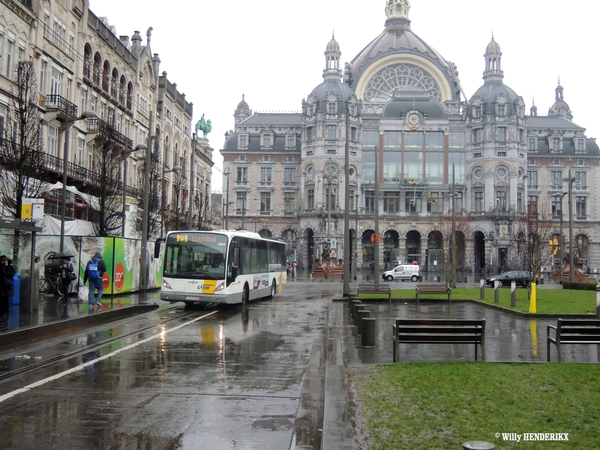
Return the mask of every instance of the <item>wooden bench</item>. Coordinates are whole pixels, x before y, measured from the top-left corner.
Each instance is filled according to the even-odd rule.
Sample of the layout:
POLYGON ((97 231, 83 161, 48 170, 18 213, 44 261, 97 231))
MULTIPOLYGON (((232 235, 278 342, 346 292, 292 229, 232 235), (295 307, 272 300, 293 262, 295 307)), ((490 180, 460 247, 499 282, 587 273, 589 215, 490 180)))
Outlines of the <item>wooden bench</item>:
POLYGON ((420 295, 443 295, 447 296, 449 303, 451 299, 451 289, 445 285, 438 284, 434 284, 428 285, 421 284, 416 286, 415 290, 416 292, 416 301, 418 307, 419 303, 420 295))
POLYGON ((600 320, 590 319, 557 319, 557 326, 547 325, 547 361, 550 361, 550 344, 552 343, 556 345, 558 356, 558 362, 561 362, 561 344, 600 344, 600 320), (551 330, 554 330, 554 337, 551 336, 551 330))
POLYGON ((399 362, 400 358, 400 344, 419 343, 450 344, 474 344, 475 348, 475 359, 477 362, 477 346, 480 345, 481 349, 482 360, 485 360, 485 319, 473 319, 469 320, 455 319, 396 319, 393 329, 393 362, 399 362))
POLYGON ((378 286, 368 283, 370 284, 359 284, 357 290, 357 295, 362 294, 376 294, 387 295, 391 305, 391 288, 389 284, 379 283, 378 286))

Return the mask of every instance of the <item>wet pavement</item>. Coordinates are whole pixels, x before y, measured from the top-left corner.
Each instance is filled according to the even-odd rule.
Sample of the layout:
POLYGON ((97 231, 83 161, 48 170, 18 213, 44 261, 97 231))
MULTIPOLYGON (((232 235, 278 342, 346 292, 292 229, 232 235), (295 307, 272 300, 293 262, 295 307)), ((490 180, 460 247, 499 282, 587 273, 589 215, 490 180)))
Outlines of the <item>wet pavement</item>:
MULTIPOLYGON (((100 441, 104 448, 196 448, 201 443, 211 442, 210 448, 313 449, 358 449, 352 426, 352 408, 345 377, 345 368, 354 365, 392 363, 392 324, 395 318, 486 318, 486 362, 546 362, 546 325, 555 324, 557 318, 526 317, 468 302, 422 302, 418 308, 414 302, 370 303, 364 305, 377 320, 376 347, 364 348, 349 315, 348 301, 340 301, 343 286, 339 279, 311 278, 305 275, 290 280, 283 293, 272 299, 252 303, 248 308, 229 308, 213 312, 201 308, 191 312, 159 300, 157 291, 103 299, 102 312, 88 312, 87 303, 48 297, 41 298, 39 310, 30 315, 21 311, 0 321, 0 342, 17 332, 105 317, 119 319, 124 311, 151 306, 154 310, 136 321, 120 321, 101 327, 99 322, 90 323, 90 330, 0 354, 0 397, 7 412, 0 421, 0 430, 11 437, 4 448, 36 448, 38 442, 47 444, 45 448, 97 448, 100 441), (44 385, 36 386, 33 395, 3 399, 45 376, 44 385)), ((402 344, 400 352, 402 362, 474 361, 473 345, 402 344)), ((562 352, 564 362, 599 363, 599 345, 565 345, 562 352)), ((413 283, 397 283, 399 288, 413 287, 413 283)), ((552 359, 556 362, 556 348, 552 346, 552 359)))

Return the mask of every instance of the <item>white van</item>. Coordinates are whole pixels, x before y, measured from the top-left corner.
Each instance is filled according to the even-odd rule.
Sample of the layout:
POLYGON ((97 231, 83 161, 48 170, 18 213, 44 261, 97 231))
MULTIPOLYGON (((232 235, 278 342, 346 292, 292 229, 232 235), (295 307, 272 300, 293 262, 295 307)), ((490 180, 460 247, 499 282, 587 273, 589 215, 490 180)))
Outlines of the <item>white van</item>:
POLYGON ((410 280, 416 282, 421 279, 420 270, 420 265, 399 265, 392 270, 384 272, 383 276, 383 280, 387 281, 398 280, 410 280))

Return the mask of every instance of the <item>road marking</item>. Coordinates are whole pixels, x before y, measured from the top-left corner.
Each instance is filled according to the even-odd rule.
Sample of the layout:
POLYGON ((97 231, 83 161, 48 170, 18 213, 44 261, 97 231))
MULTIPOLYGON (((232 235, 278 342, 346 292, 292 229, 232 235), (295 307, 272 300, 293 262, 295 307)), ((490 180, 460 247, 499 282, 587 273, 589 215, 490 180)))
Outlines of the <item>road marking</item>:
POLYGON ((72 373, 76 372, 101 361, 112 357, 120 353, 155 339, 164 337, 164 335, 192 324, 202 319, 215 314, 218 310, 204 315, 171 329, 165 330, 148 338, 114 351, 110 353, 62 372, 36 382, 24 387, 0 396, 0 403, 5 401, 20 394, 41 386, 47 383, 61 378, 72 373))

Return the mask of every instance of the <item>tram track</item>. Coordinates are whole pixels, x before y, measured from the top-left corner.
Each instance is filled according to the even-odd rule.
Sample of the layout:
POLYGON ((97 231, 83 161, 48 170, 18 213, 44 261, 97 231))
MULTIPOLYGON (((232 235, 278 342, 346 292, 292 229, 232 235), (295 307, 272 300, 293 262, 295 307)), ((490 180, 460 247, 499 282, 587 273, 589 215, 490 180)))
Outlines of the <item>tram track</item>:
MULTIPOLYGON (((112 337, 102 341, 71 352, 59 354, 10 372, 0 374, 0 384, 11 380, 18 376, 33 372, 71 358, 100 349, 117 341, 125 339, 130 336, 142 333, 157 327, 195 315, 213 311, 217 309, 217 305, 209 305, 206 309, 193 311, 184 312, 176 317, 168 318, 164 318, 154 323, 144 327, 136 329, 121 335, 112 337)), ((109 327, 113 327, 120 322, 112 322, 109 327)), ((84 332, 88 334, 95 329, 91 329, 84 332)), ((71 336, 66 340, 73 340, 75 336, 71 336)), ((64 336, 59 339, 65 340, 64 336)), ((75 333, 75 335, 79 335, 82 333, 75 333)), ((7 359, 7 355, 2 359, 7 359)), ((19 358, 15 354, 14 358, 19 358)))

